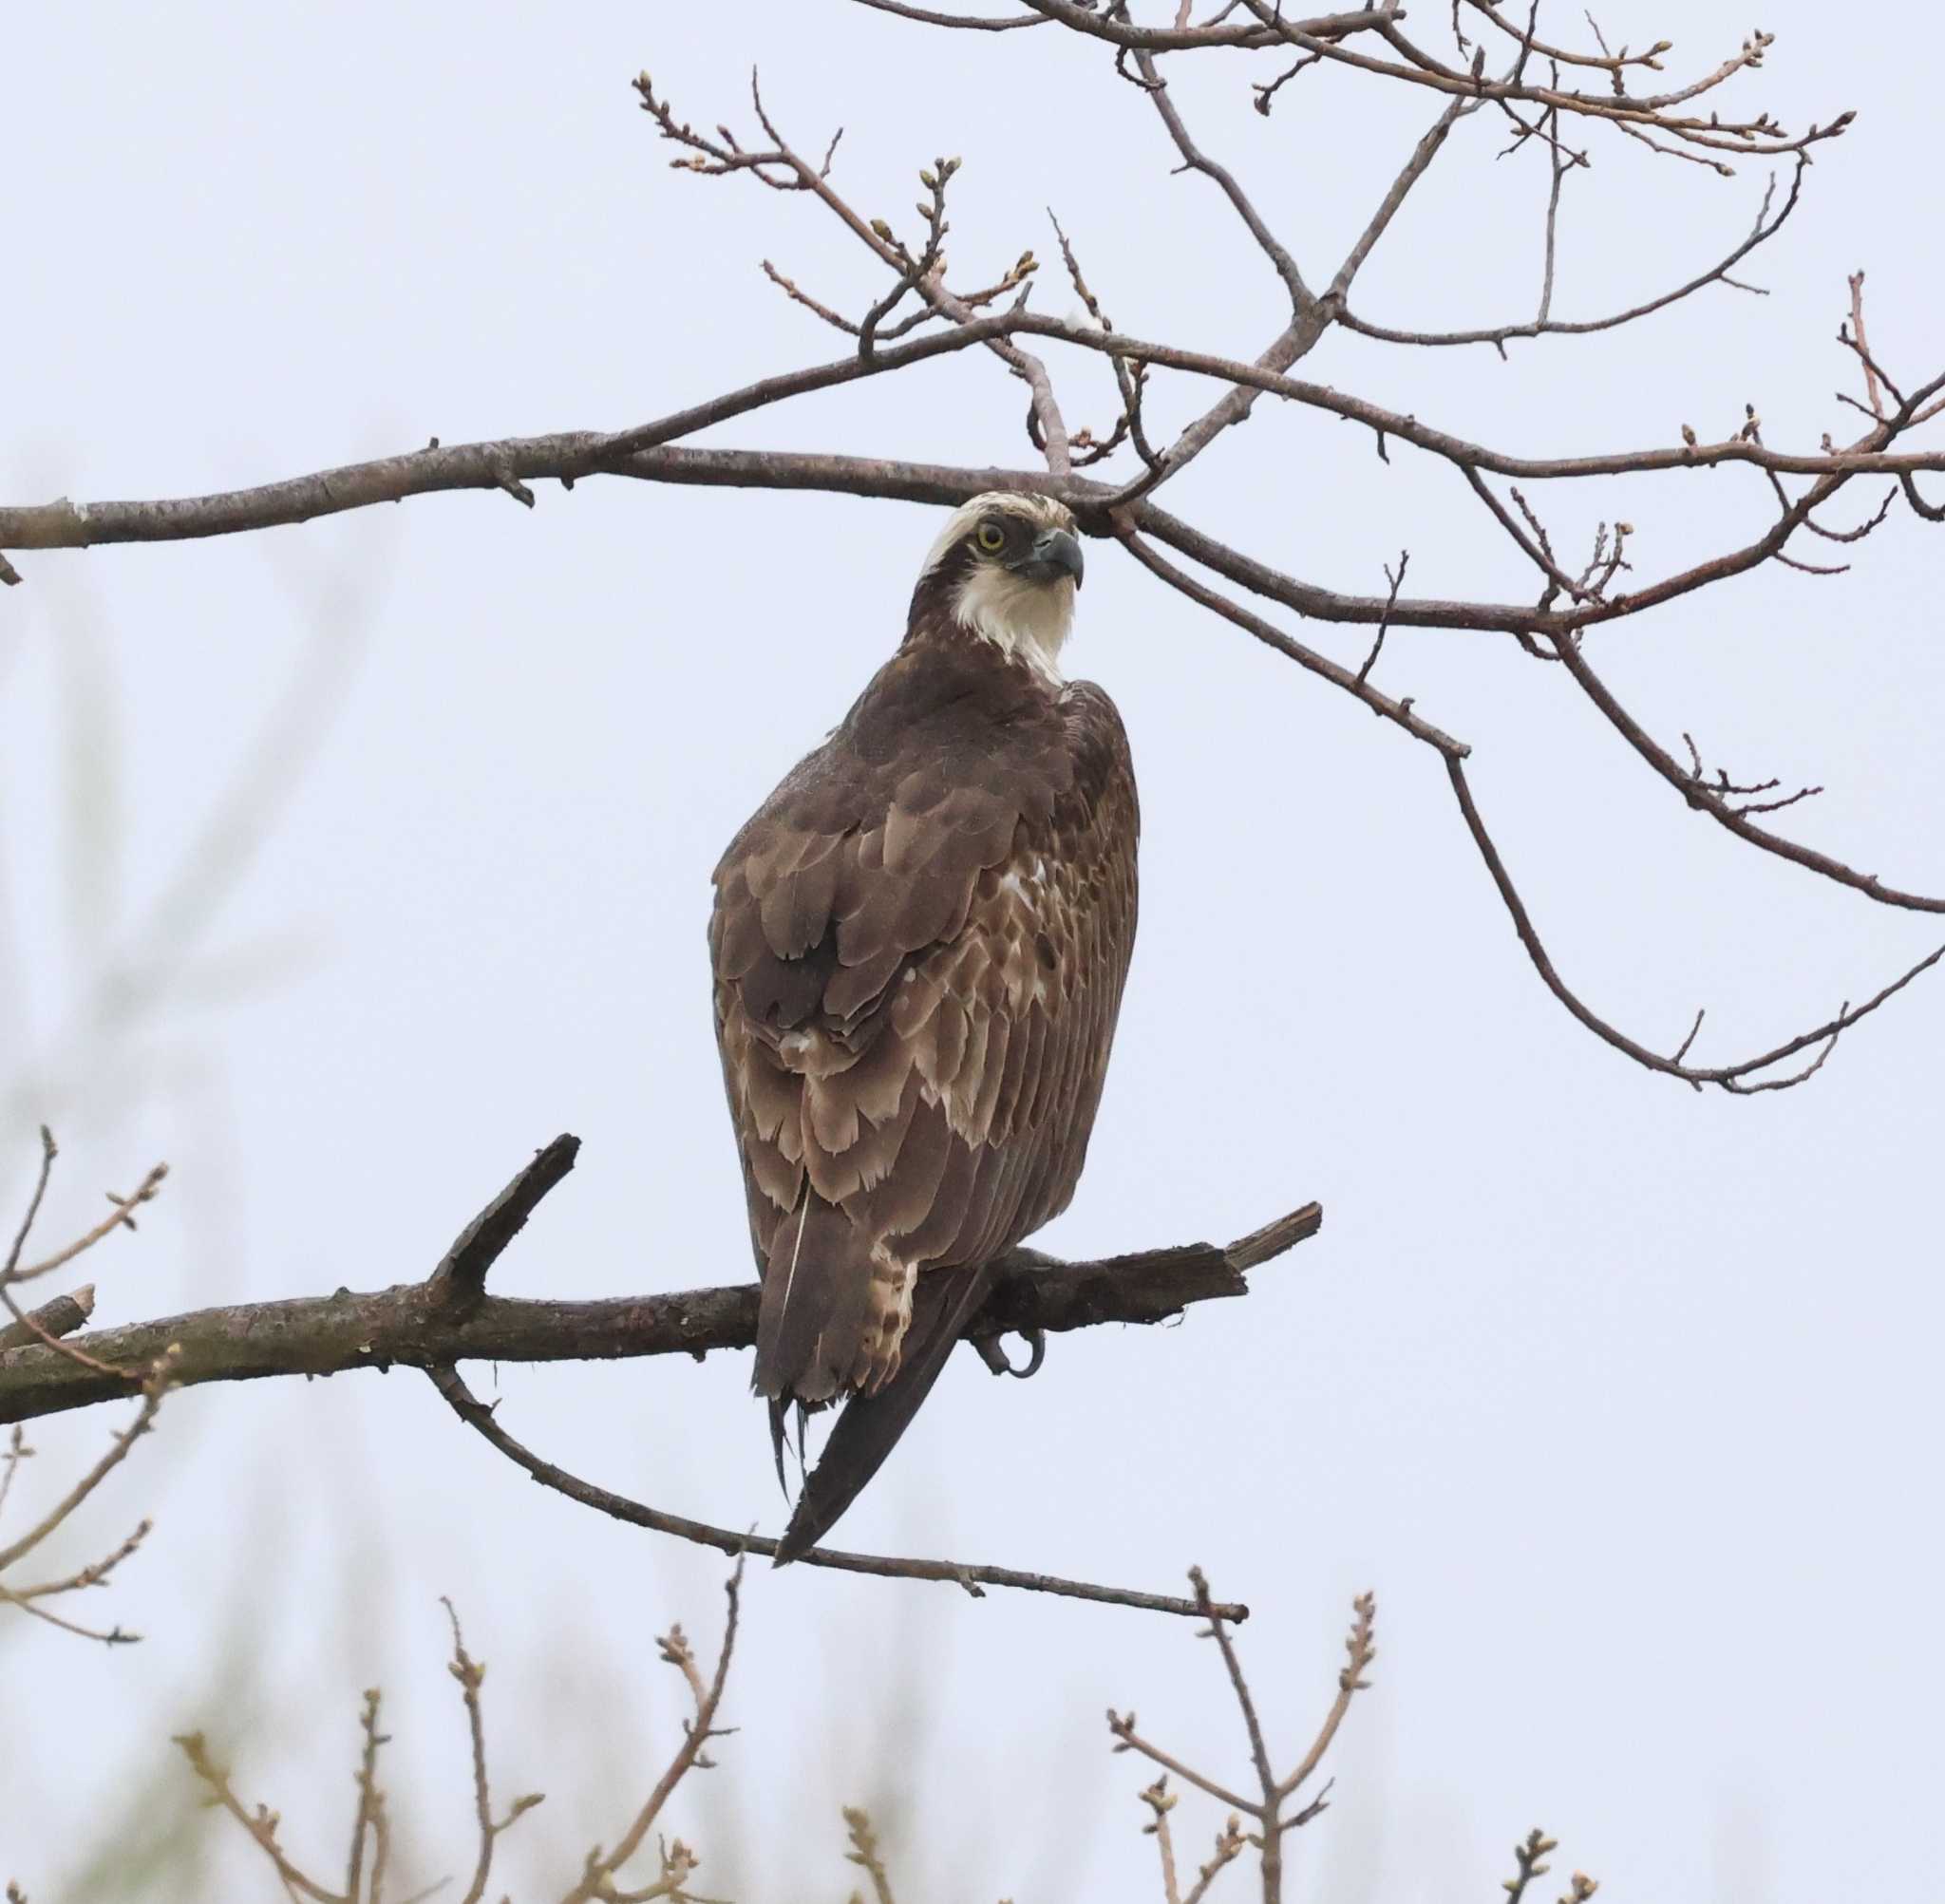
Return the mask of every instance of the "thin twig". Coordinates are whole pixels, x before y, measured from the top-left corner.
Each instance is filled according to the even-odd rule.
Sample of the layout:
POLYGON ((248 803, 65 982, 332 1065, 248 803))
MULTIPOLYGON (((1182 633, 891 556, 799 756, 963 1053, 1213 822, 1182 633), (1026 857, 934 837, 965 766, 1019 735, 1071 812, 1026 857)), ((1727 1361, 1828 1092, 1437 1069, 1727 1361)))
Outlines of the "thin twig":
POLYGON ((851 1849, 846 1855, 847 1859, 863 1870, 872 1882, 875 1904, 895 1904, 888 1870, 869 1816, 862 1808, 846 1806, 841 1813, 851 1849))
MULTIPOLYGON (((735 1555, 773 1556, 779 1543, 766 1537, 720 1528, 649 1507, 568 1473, 530 1451, 500 1426, 495 1410, 480 1403, 457 1373, 447 1368, 426 1371, 438 1390, 461 1419, 541 1484, 614 1518, 735 1555)), ((1191 1617, 1199 1612, 1193 1601, 996 1566, 864 1555, 816 1547, 799 1555, 793 1563, 875 1576, 953 1584, 979 1598, 987 1587, 998 1587, 1191 1617)), ((1238 1623, 1249 1615, 1246 1606, 1227 1605, 1222 1616, 1238 1623)))
POLYGON ((1377 1655, 1374 1641, 1375 1598, 1371 1593, 1360 1593, 1353 1603, 1354 1616, 1351 1632, 1346 1642, 1347 1663, 1339 1675, 1338 1693, 1312 1744, 1299 1764, 1277 1785, 1278 1796, 1286 1799, 1297 1793, 1314 1773, 1331 1744, 1357 1692, 1368 1687, 1369 1682, 1362 1677, 1377 1655))
POLYGON ((744 1560, 740 1555, 726 1585, 727 1611, 724 1634, 713 1673, 707 1684, 701 1678, 689 1641, 678 1625, 657 1642, 661 1657, 683 1674, 695 1707, 692 1719, 686 1723, 684 1740, 633 1820, 609 1853, 590 1853, 580 1880, 564 1895, 563 1904, 588 1904, 588 1900, 613 1897, 613 1878, 635 1856, 675 1788, 691 1770, 710 1764, 704 1748, 720 1731, 716 1725, 737 1635, 744 1560))
POLYGON ((1250 1843, 1260 1851, 1263 1904, 1279 1904, 1282 1889, 1284 1835, 1309 1822, 1327 1806, 1322 1793, 1294 1815, 1285 1816, 1282 1808, 1310 1778, 1333 1741, 1353 1698, 1369 1685, 1362 1675, 1376 1656, 1372 1634, 1376 1604, 1369 1593, 1359 1594, 1337 1696, 1310 1751, 1293 1773, 1281 1780, 1276 1776, 1250 1685, 1219 1606, 1213 1599, 1200 1568, 1189 1570, 1198 1610, 1208 1623, 1199 1636, 1216 1640, 1232 1693, 1243 1719, 1259 1795, 1247 1799, 1156 1745, 1138 1731, 1136 1715, 1108 1709, 1106 1717, 1116 1752, 1134 1751, 1162 1768, 1163 1777, 1140 1794, 1153 1817, 1145 1830, 1159 1838, 1166 1898, 1180 1897, 1168 1817, 1177 1800, 1166 1785, 1169 1774, 1218 1800, 1232 1813, 1218 1838, 1213 1857, 1201 1867, 1196 1884, 1179 1904, 1199 1904, 1220 1871, 1250 1843), (1244 1833, 1241 1819, 1253 1820, 1256 1831, 1244 1833))
POLYGON ((312 1904, 347 1904, 339 1896, 312 1879, 291 1860, 276 1838, 281 1817, 260 1803, 253 1811, 236 1796, 229 1771, 216 1762, 201 1732, 176 1735, 174 1742, 182 1751, 194 1773, 209 1791, 212 1802, 230 1814, 262 1850, 288 1894, 312 1900, 312 1904))
POLYGON ((1747 818, 1751 813, 1767 811, 1804 797, 1811 789, 1770 806, 1736 806, 1725 796, 1741 791, 1761 792, 1766 788, 1714 787, 1684 771, 1679 763, 1630 713, 1588 662, 1578 645, 1569 642, 1558 645, 1558 659, 1592 704, 1659 777, 1679 792, 1690 806, 1703 813, 1750 845, 1892 908, 1934 914, 1945 914, 1945 896, 1929 895, 1889 885, 1875 874, 1865 874, 1827 854, 1769 832, 1747 818))
POLYGON ((966 30, 995 32, 1049 24, 1034 15, 995 18, 983 18, 947 13, 909 4, 904 0, 859 0, 859 4, 924 24, 966 30))
POLYGON ((1463 762, 1447 758, 1446 768, 1461 813, 1491 874, 1524 950, 1548 989, 1588 1030, 1645 1067, 1695 1085, 1714 1084, 1736 1095, 1787 1088, 1803 1082, 1824 1064, 1841 1034, 1886 1003, 1945 957, 1944 943, 1859 1007, 1844 1006, 1832 1019, 1761 1054, 1728 1066, 1693 1067, 1651 1050, 1594 1012, 1560 978, 1473 800, 1463 762), (1805 1069, 1780 1078, 1765 1079, 1759 1074, 1811 1048, 1820 1053, 1805 1069))
POLYGON ((33 1527, 0 1551, 0 1574, 24 1557, 59 1527, 128 1455, 137 1441, 150 1429, 170 1385, 171 1361, 165 1354, 151 1370, 138 1412, 128 1426, 114 1433, 109 1447, 60 1500, 33 1527))
MULTIPOLYGON (((45 1258, 26 1268, 16 1267, 16 1259, 10 1256, 0 1284, 16 1284, 37 1279, 66 1265, 121 1228, 135 1229, 133 1212, 156 1197, 169 1171, 167 1163, 159 1163, 152 1167, 133 1193, 126 1197, 108 1193, 114 1211, 72 1242, 45 1258)), ((28 1234, 24 1225, 15 1245, 16 1252, 28 1234)), ((39 1191, 32 1206, 38 1208, 39 1191)))

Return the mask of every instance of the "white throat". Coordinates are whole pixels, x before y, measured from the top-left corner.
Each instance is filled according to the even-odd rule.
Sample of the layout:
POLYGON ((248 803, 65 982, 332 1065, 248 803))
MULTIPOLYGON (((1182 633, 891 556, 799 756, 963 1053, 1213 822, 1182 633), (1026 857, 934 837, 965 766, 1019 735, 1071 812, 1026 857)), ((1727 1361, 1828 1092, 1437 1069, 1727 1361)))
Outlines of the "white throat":
POLYGON ((1050 584, 1025 579, 995 564, 978 562, 954 594, 952 609, 960 626, 994 646, 1009 657, 1021 660, 1056 687, 1065 683, 1058 660, 1072 625, 1076 592, 1073 580, 1063 577, 1050 584))

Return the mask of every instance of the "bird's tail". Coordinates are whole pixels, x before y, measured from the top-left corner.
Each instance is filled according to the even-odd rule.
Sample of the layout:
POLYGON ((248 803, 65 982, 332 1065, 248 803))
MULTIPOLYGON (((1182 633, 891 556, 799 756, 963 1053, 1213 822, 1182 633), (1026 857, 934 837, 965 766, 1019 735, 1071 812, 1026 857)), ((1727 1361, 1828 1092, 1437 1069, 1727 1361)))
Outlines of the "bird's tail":
POLYGON ((785 1485, 784 1456, 786 1416, 795 1408, 801 1455, 804 1414, 837 1400, 867 1380, 875 1353, 897 1348, 904 1319, 894 1290, 875 1267, 868 1242, 842 1210, 821 1197, 805 1184, 798 1204, 776 1227, 764 1269, 752 1386, 769 1402, 770 1427, 780 1481, 785 1485))
MULTIPOLYGON (((810 1471, 774 1558, 779 1567, 800 1556, 823 1536, 882 1464, 935 1384, 959 1336, 991 1288, 991 1272, 987 1265, 928 1271, 917 1277, 912 1321, 906 1332, 898 1369, 876 1393, 855 1395, 845 1404, 814 1470, 810 1471)), ((780 1430, 781 1417, 773 1410, 773 1435, 780 1430)))
POLYGON ((788 1397, 813 1404, 826 1401, 841 1390, 842 1377, 877 1319, 873 1299, 873 1269, 867 1246, 842 1210, 819 1197, 805 1184, 798 1206, 778 1224, 763 1273, 753 1387, 773 1400, 788 1397))

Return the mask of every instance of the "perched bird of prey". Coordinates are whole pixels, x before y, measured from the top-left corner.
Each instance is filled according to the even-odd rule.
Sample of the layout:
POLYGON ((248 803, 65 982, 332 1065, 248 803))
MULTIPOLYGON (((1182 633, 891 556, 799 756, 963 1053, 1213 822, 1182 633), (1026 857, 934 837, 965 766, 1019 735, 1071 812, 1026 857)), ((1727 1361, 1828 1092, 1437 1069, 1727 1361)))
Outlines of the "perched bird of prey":
POLYGON ((829 737, 791 771, 736 836, 717 867, 710 935, 716 1026, 762 1287, 754 1387, 767 1399, 780 1475, 787 1412, 847 1404, 801 1495, 776 1557, 792 1559, 823 1535, 890 1452, 987 1291, 990 1265, 1067 1206, 1076 1189, 1103 1086, 1136 926, 1138 803, 1126 737, 1112 701, 1093 683, 1064 681, 1059 667, 1085 566, 1071 514, 1049 498, 991 492, 956 510, 928 554, 912 597, 904 639, 829 737))

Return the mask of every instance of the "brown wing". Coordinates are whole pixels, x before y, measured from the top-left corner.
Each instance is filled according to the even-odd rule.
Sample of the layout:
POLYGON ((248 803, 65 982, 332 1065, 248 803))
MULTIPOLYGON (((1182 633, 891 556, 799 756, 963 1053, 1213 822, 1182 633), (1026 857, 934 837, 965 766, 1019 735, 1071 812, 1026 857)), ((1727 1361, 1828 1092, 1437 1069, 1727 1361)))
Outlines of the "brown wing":
POLYGON ((981 1262, 1002 1254, 1067 1206, 1079 1178, 1104 1083, 1136 924, 1136 798, 1124 736, 1110 701, 1085 683, 1062 697, 1063 744, 1072 770, 1044 822, 1023 816, 1007 860, 977 875, 965 926, 954 938, 918 954, 889 1009, 894 1028, 911 1053, 920 1090, 914 1129, 922 1129, 929 1110, 945 1128, 947 1163, 920 1216, 895 1171, 876 1211, 924 1267, 981 1262))
POLYGON ((765 1299, 755 1379, 764 1393, 811 1402, 881 1386, 895 1372, 918 1273, 991 1259, 1066 1206, 1077 1181, 1101 1089, 1135 925, 1136 798, 1124 736, 1107 697, 1086 685, 1058 696, 989 664, 959 680, 949 659, 905 650, 888 666, 833 739, 785 781, 724 856, 712 928, 718 1031, 765 1299))

